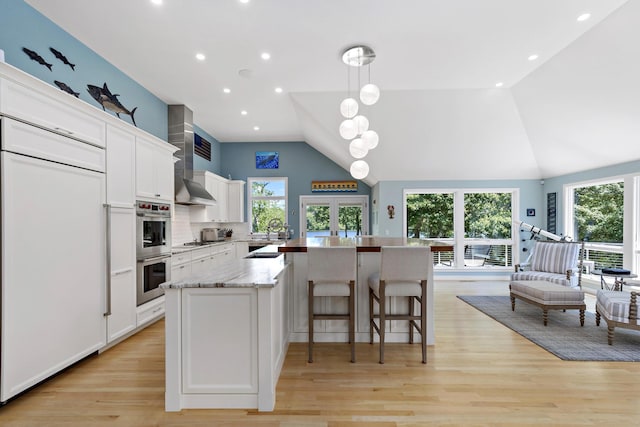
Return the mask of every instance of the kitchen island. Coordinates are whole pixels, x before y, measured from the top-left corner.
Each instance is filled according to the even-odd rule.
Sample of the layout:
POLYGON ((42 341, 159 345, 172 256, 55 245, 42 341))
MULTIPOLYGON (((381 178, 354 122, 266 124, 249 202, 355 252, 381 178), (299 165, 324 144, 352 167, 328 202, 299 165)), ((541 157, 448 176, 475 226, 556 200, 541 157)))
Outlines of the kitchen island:
MULTIPOLYGON (((278 251, 286 254, 286 260, 292 265, 292 301, 291 306, 292 326, 290 342, 306 342, 308 333, 307 287, 307 256, 306 252, 308 247, 356 247, 358 256, 356 292, 356 342, 369 342, 368 283, 368 276, 379 271, 380 261, 380 250, 382 246, 428 246, 431 250, 427 262, 429 266, 429 274, 427 290, 427 345, 435 344, 434 330, 433 269, 433 252, 454 250, 451 245, 433 240, 371 236, 367 237, 345 238, 334 236, 296 239, 288 241, 278 247, 278 251)), ((318 320, 314 326, 314 341, 319 342, 348 342, 348 326, 346 320, 318 320)), ((314 312, 337 313, 347 311, 347 302, 345 298, 327 297, 316 297, 314 303, 314 312)), ((385 342, 407 342, 408 325, 407 321, 387 321, 385 342)), ((406 299, 388 298, 387 305, 393 313, 406 312, 406 299)))
POLYGON ((285 357, 289 341, 289 269, 283 255, 276 258, 258 258, 233 260, 200 274, 164 284, 166 307, 166 379, 165 410, 178 411, 184 408, 256 408, 261 411, 272 411, 275 404, 275 388, 285 357))

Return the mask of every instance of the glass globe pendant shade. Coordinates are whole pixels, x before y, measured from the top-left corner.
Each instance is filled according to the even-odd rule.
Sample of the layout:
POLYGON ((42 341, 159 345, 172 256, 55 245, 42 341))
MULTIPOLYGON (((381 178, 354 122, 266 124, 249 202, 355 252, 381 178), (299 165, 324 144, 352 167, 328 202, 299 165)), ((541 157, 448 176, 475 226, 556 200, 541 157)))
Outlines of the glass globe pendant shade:
POLYGON ((357 160, 352 163, 350 168, 350 172, 353 178, 358 179, 364 179, 368 175, 369 171, 369 165, 363 160, 357 160))
POLYGON ((342 137, 347 140, 351 140, 357 136, 357 129, 354 120, 350 119, 346 119, 340 124, 339 128, 339 132, 342 137))
POLYGON ((366 156, 368 152, 368 149, 366 144, 361 138, 357 138, 350 142, 349 151, 352 156, 357 159, 360 159, 366 156))
POLYGON ((354 116, 353 121, 355 124, 356 131, 357 135, 360 135, 367 131, 369 127, 369 121, 366 117, 362 115, 359 115, 355 117, 354 116))
POLYGON ((379 140, 379 138, 378 133, 372 130, 367 130, 362 134, 361 138, 369 150, 373 149, 378 146, 379 140))
POLYGON ((342 115, 346 118, 353 118, 357 114, 358 110, 358 104, 354 98, 350 98, 350 97, 343 100, 340 105, 340 111, 342 115))
POLYGON ((375 104, 378 100, 380 96, 380 91, 378 87, 374 84, 369 83, 363 86, 360 91, 360 98, 361 102, 365 105, 371 105, 375 104))

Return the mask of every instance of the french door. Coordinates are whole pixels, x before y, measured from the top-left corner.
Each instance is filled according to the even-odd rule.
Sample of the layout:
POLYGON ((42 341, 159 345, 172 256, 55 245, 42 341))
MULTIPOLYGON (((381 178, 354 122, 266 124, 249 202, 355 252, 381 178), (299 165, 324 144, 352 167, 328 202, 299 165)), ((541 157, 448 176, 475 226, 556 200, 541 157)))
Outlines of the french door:
POLYGON ((328 236, 352 237, 368 234, 368 220, 369 216, 368 207, 368 196, 301 196, 300 238, 328 236))

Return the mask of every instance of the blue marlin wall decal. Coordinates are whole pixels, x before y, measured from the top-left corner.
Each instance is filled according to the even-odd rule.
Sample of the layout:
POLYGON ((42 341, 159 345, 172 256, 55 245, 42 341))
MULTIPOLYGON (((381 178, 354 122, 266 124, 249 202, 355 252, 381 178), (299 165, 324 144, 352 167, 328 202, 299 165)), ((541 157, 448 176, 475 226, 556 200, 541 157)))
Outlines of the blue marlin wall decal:
POLYGON ((119 119, 121 114, 125 114, 130 116, 133 124, 137 127, 134 117, 134 114, 137 109, 137 106, 130 111, 123 106, 117 98, 119 94, 112 94, 108 88, 106 81, 102 87, 91 85, 87 85, 87 89, 90 94, 103 108, 106 112, 106 109, 113 111, 119 119))

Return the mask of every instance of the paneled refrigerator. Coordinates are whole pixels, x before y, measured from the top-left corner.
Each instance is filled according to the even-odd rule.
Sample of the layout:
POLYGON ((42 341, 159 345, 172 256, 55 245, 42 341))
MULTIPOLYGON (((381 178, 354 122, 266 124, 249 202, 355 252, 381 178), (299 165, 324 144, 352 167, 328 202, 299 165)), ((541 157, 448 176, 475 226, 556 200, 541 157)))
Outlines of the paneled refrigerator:
POLYGON ((106 247, 105 178, 105 153, 103 148, 4 117, 0 120, 1 152, 1 276, 2 280, 0 314, 0 403, 5 401, 77 361, 105 346, 106 247))

